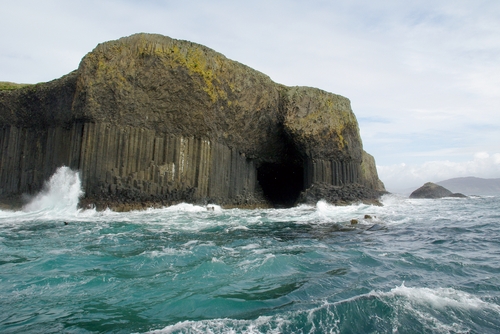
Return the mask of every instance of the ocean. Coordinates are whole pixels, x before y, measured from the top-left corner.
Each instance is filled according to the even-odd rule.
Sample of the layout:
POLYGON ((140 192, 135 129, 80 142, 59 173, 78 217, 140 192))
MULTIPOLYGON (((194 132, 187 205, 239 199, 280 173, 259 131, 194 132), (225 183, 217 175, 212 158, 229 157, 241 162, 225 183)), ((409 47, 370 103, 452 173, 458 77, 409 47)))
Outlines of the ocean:
POLYGON ((321 201, 314 206, 302 206, 286 209, 223 209, 215 204, 208 207, 185 203, 165 208, 123 213, 77 209, 78 198, 81 194, 79 175, 65 167, 59 169, 42 192, 30 200, 30 204, 18 211, 0 210, 0 333, 500 333, 500 197, 447 198, 434 200, 412 199, 398 195, 385 195, 382 199, 383 206, 364 205, 333 206, 321 201))

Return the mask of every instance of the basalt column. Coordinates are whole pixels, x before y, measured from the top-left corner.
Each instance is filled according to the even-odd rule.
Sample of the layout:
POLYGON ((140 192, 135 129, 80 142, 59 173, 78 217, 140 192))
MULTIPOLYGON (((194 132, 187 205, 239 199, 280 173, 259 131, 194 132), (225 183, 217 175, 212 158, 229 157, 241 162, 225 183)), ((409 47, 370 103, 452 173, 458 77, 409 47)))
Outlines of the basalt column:
POLYGON ((237 151, 222 144, 205 139, 177 136, 169 134, 158 134, 153 130, 128 127, 117 127, 107 124, 96 124, 90 123, 85 125, 83 134, 80 169, 82 173, 83 183, 89 197, 102 201, 116 201, 120 202, 149 201, 167 204, 183 201, 240 205, 253 204, 258 200, 254 194, 256 190, 256 169, 253 162, 237 151))
POLYGON ((246 205, 264 201, 258 195, 257 173, 254 163, 236 150, 219 143, 214 143, 205 139, 179 137, 167 134, 157 134, 152 130, 128 127, 118 127, 103 123, 76 123, 69 129, 59 127, 42 130, 11 127, 0 128, 0 146, 2 150, 0 157, 0 180, 2 184, 0 195, 9 196, 35 193, 41 190, 44 182, 53 174, 58 167, 65 165, 80 171, 83 187, 86 192, 86 196, 98 202, 115 201, 121 202, 140 201, 153 201, 166 204, 182 201, 205 202, 211 201, 222 204, 246 205))
POLYGON ((44 183, 55 171, 59 167, 65 165, 75 169, 79 168, 79 159, 83 124, 75 123, 69 129, 61 127, 52 127, 44 130, 33 128, 18 128, 14 126, 0 128, 0 145, 1 149, 0 156, 0 196, 10 196, 24 194, 32 194, 41 190, 44 183))
POLYGON ((328 160, 318 160, 308 159, 306 163, 305 172, 305 180, 306 188, 316 183, 322 183, 337 186, 342 186, 348 184, 356 183, 360 182, 360 164, 355 162, 348 161, 328 160))

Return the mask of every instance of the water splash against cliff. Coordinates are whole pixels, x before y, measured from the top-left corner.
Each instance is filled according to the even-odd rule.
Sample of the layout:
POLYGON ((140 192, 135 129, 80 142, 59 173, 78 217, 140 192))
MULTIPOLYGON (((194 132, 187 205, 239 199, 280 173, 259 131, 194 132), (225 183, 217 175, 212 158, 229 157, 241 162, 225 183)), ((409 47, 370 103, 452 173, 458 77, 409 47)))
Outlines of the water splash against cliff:
POLYGON ((23 207, 23 211, 28 212, 48 211, 65 212, 76 212, 79 199, 84 194, 82 190, 80 177, 77 171, 73 171, 69 167, 63 166, 56 170, 49 180, 45 183, 42 191, 36 195, 23 207))

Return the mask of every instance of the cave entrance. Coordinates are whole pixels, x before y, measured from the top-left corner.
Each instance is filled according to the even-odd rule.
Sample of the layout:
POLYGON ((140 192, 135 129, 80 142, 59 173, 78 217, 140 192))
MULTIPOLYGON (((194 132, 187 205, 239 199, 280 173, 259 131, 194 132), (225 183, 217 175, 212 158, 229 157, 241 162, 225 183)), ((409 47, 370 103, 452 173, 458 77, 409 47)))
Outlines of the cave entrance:
POLYGON ((288 162, 280 163, 263 163, 257 170, 257 178, 266 199, 275 207, 292 207, 296 202, 300 194, 304 187, 304 178, 303 165, 301 161, 292 161, 288 162))

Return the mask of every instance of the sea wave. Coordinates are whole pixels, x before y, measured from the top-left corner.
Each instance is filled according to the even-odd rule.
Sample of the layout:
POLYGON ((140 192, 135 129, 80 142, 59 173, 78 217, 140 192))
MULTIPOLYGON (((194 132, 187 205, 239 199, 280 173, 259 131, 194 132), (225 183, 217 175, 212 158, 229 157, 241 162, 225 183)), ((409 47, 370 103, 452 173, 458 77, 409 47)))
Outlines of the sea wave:
POLYGON ((474 332, 481 328, 486 332, 494 330, 500 324, 485 324, 481 318, 485 312, 493 316, 500 311, 499 306, 462 291, 451 288, 436 288, 406 287, 404 283, 386 292, 374 291, 344 300, 335 302, 324 302, 306 310, 284 312, 271 316, 261 316, 254 319, 231 319, 227 318, 193 321, 181 321, 163 328, 150 331, 148 333, 162 334, 179 333, 244 333, 248 334, 261 333, 340 333, 385 332, 410 333, 417 332, 448 333, 463 333, 474 332), (451 314, 453 321, 449 319, 451 314))

